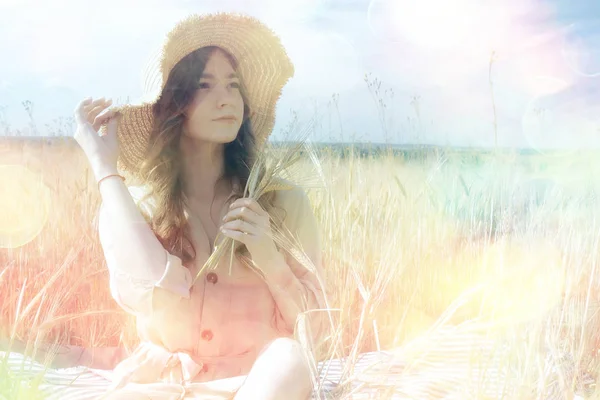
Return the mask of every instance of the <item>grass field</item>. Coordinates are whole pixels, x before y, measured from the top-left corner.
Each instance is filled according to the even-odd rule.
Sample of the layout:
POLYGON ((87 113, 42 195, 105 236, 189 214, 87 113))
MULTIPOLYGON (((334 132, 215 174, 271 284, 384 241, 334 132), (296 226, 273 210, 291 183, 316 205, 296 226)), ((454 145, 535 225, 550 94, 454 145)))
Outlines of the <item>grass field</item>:
MULTIPOLYGON (((482 331, 503 335, 513 343, 511 364, 523 393, 542 392, 536 382, 543 378, 545 357, 540 345, 572 354, 576 369, 594 374, 600 366, 596 357, 600 319, 596 316, 597 306, 599 221, 597 195, 598 157, 573 154, 551 156, 440 151, 414 157, 384 152, 372 158, 347 147, 342 158, 339 149, 322 150, 319 154, 326 188, 308 190, 321 228, 327 281, 332 290, 331 307, 342 310, 334 313, 343 352, 401 348, 433 327, 475 325, 482 331)), ((32 222, 47 219, 43 229, 30 241, 17 248, 0 250, 0 326, 3 339, 12 336, 33 346, 34 340, 92 347, 136 345, 135 321, 118 307, 109 294, 108 278, 94 220, 101 200, 82 154, 71 139, 61 144, 5 145, 4 164, 24 164, 44 182, 44 190, 19 192, 15 167, 1 169, 4 179, 15 179, 12 192, 2 191, 2 200, 15 196, 27 215, 36 215, 32 222)), ((0 369, 0 398, 14 399, 17 378, 0 369)), ((563 384, 567 393, 572 382, 563 384)), ((3 230, 9 219, 5 212, 3 230)))

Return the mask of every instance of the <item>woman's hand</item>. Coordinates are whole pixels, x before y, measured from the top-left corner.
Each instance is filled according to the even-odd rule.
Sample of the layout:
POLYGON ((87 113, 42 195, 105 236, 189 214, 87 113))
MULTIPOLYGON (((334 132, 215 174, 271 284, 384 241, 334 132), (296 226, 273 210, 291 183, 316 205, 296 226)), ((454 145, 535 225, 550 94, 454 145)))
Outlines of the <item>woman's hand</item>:
POLYGON ((272 238, 272 233, 270 225, 270 216, 256 201, 250 198, 240 198, 231 204, 230 210, 224 218, 221 228, 222 233, 226 236, 241 242, 245 244, 254 262, 258 264, 264 263, 272 260, 274 255, 277 254, 277 249, 272 238))
POLYGON ((93 101, 89 98, 81 102, 75 110, 75 116, 77 127, 74 138, 83 150, 86 155, 95 175, 98 179, 102 177, 104 173, 116 170, 119 151, 118 142, 116 132, 116 121, 114 111, 110 110, 101 115, 112 103, 109 99, 108 101, 102 98, 93 101), (99 127, 108 121, 106 134, 101 136, 99 133, 99 127))

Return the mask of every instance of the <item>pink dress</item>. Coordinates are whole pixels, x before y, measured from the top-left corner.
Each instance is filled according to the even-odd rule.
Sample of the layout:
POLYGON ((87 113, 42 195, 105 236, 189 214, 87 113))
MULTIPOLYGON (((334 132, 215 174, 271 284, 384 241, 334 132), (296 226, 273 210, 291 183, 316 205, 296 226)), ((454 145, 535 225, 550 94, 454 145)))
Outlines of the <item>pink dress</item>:
MULTIPOLYGON (((264 278, 252 271, 234 258, 233 274, 229 276, 229 251, 222 257, 216 270, 206 271, 193 283, 192 272, 183 265, 180 258, 165 251, 167 263, 132 262, 131 245, 143 246, 148 244, 120 236, 128 221, 112 221, 101 208, 99 219, 99 234, 110 275, 110 291, 116 302, 126 311, 136 317, 137 329, 141 342, 132 354, 118 364, 114 371, 113 388, 137 387, 141 384, 160 384, 183 387, 190 392, 206 392, 208 385, 204 383, 248 374, 255 360, 268 343, 278 337, 293 337, 296 320, 299 312, 312 309, 325 309, 325 293, 322 286, 321 254, 316 220, 306 193, 286 180, 281 180, 293 189, 277 191, 275 204, 287 212, 284 223, 296 238, 313 265, 308 268, 282 249, 273 261, 278 267, 275 275, 264 278), (290 299, 297 307, 289 307, 290 299)), ((203 232, 203 237, 193 239, 198 260, 194 268, 197 272, 207 258, 208 238, 203 232)), ((325 312, 309 312, 313 338, 319 338, 327 320, 325 312)), ((137 186, 128 188, 138 206, 152 213, 153 201, 140 202, 145 188, 137 186)), ((221 211, 221 218, 227 214, 230 203, 241 196, 241 187, 236 181, 230 198, 221 211)), ((235 388, 225 390, 234 394, 235 388)))

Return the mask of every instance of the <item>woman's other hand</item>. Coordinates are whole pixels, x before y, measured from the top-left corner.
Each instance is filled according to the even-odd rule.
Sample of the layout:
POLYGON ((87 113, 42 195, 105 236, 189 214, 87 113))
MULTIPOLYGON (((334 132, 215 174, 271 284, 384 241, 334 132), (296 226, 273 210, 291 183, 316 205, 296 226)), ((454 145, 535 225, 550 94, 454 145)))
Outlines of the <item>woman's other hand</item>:
POLYGON ((113 102, 103 98, 95 100, 89 98, 82 101, 75 110, 75 116, 77 127, 74 137, 77 142, 83 150, 97 179, 101 178, 106 173, 116 171, 119 152, 119 148, 116 130, 117 125, 114 110, 105 111, 113 102), (99 132, 100 126, 107 123, 106 133, 102 136, 99 132))

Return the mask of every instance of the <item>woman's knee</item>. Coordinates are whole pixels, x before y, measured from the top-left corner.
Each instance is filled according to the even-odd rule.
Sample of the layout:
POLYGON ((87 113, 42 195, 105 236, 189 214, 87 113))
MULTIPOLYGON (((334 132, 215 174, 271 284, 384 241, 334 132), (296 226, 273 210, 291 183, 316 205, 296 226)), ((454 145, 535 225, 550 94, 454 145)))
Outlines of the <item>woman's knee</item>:
POLYGON ((300 343, 292 338, 283 337, 272 340, 263 350, 263 355, 265 353, 271 357, 276 358, 281 363, 285 363, 284 365, 307 367, 307 354, 300 343))
POLYGON ((257 376, 261 376, 271 384, 270 393, 263 398, 275 398, 279 399, 284 392, 287 399, 307 399, 310 395, 312 388, 312 383, 311 374, 306 353, 299 342, 290 338, 277 338, 266 345, 256 361, 253 369, 256 374, 251 373, 249 374, 259 381, 262 379, 257 376))
POLYGON ((254 368, 260 370, 271 371, 272 376, 276 376, 279 383, 283 385, 289 384, 292 381, 303 382, 308 385, 312 382, 311 373, 307 354, 299 342, 291 338, 277 338, 265 346, 255 363, 254 368))

